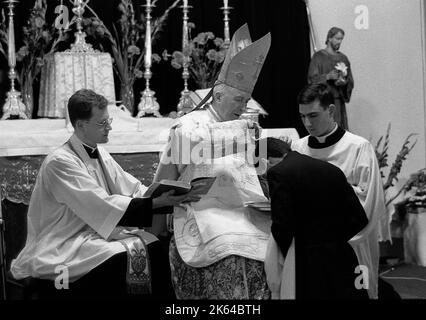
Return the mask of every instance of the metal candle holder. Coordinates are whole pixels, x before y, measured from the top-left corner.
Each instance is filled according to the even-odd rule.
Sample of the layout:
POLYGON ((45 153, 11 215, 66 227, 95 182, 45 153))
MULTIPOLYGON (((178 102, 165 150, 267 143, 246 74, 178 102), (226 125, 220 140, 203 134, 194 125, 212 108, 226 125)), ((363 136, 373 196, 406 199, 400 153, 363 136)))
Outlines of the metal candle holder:
POLYGON ((14 13, 13 11, 15 4, 19 2, 16 0, 9 0, 3 2, 8 4, 9 11, 8 16, 9 16, 8 37, 8 59, 9 71, 8 75, 11 82, 11 86, 10 90, 7 94, 7 98, 5 103, 3 107, 3 113, 2 120, 7 119, 11 116, 18 116, 19 118, 28 119, 28 117, 25 112, 26 108, 20 97, 20 92, 15 90, 15 80, 17 77, 15 69, 16 63, 15 41, 14 34, 14 18, 13 20, 14 13))
POLYGON ((71 53, 93 53, 98 52, 93 49, 91 44, 86 43, 85 39, 86 33, 82 31, 83 29, 82 24, 84 11, 87 4, 89 0, 84 1, 80 0, 76 0, 73 7, 72 11, 75 15, 76 26, 77 32, 74 33, 75 37, 75 40, 73 44, 71 44, 71 48, 64 52, 71 53))
POLYGON ((159 111, 160 107, 155 97, 155 92, 150 89, 149 84, 152 74, 151 69, 150 71, 152 60, 152 51, 151 28, 151 16, 152 8, 156 6, 152 4, 150 0, 147 0, 146 5, 141 5, 145 7, 146 17, 146 22, 145 45, 145 50, 144 63, 145 69, 144 74, 144 78, 146 82, 146 86, 145 90, 141 94, 141 100, 138 106, 138 112, 137 117, 142 117, 148 114, 152 114, 157 117, 162 117, 159 111))
POLYGON ((224 6, 220 8, 224 12, 224 16, 223 20, 224 22, 224 44, 225 48, 229 48, 230 42, 230 30, 229 25, 230 17, 229 19, 230 10, 234 9, 233 8, 228 6, 226 1, 224 4, 224 6))
POLYGON ((181 91, 181 96, 177 107, 178 115, 179 116, 189 112, 196 106, 194 102, 190 96, 191 92, 188 88, 188 80, 190 76, 188 68, 189 61, 190 59, 188 55, 188 50, 187 50, 189 43, 189 39, 188 23, 189 17, 188 18, 189 9, 193 7, 186 4, 188 3, 184 1, 184 5, 180 7, 183 11, 183 29, 182 42, 183 64, 183 68, 182 77, 184 81, 184 88, 182 92, 181 91))

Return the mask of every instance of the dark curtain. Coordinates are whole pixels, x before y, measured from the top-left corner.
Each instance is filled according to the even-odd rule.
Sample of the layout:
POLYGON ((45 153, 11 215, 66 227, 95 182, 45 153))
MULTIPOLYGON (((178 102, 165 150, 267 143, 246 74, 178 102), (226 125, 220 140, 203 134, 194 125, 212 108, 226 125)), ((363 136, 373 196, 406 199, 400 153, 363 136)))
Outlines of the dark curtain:
MULTIPOLYGON (((296 128, 300 135, 305 136, 306 132, 300 120, 296 98, 298 92, 306 82, 306 75, 310 58, 309 35, 309 28, 304 0, 275 1, 271 0, 230 0, 228 4, 234 8, 231 12, 230 30, 231 34, 244 23, 248 23, 253 42, 270 31, 272 36, 271 48, 253 93, 253 98, 261 104, 270 115, 260 119, 261 125, 266 128, 279 128, 292 127, 296 128)), ((181 70, 177 70, 171 67, 170 61, 152 65, 153 76, 151 80, 151 87, 156 93, 157 100, 160 105, 160 113, 165 114, 175 110, 183 87, 183 81, 181 77, 181 70)), ((194 23, 196 27, 192 34, 194 38, 199 32, 210 31, 223 38, 223 11, 219 9, 223 4, 223 0, 189 0, 189 4, 193 6, 189 13, 190 21, 194 23)), ((164 29, 160 37, 153 47, 153 52, 160 54, 166 49, 169 53, 181 49, 182 19, 182 9, 175 8, 171 13, 164 29)), ((89 4, 108 27, 119 18, 117 6, 120 1, 91 0, 89 4)), ((22 29, 34 1, 21 1, 16 8, 15 25, 16 45, 18 51, 22 29)), ((6 61, 0 60, 3 77, 0 81, 2 105, 4 100, 5 93, 8 89, 7 68, 6 61)), ((154 17, 159 16, 174 0, 158 0, 157 5, 153 12, 154 17)), ((47 15, 48 21, 53 22, 55 17, 54 8, 59 4, 60 0, 48 0, 49 7, 47 15)), ((144 88, 144 80, 140 79, 135 84, 136 106, 140 99, 140 93, 144 88)), ((145 0, 134 0, 135 8, 137 13, 143 10, 139 5, 145 4, 145 0)), ((38 101, 37 93, 39 84, 35 84, 35 109, 38 101)), ((119 92, 119 84, 116 78, 116 96, 119 92)), ((71 8, 70 1, 64 0, 64 4, 71 8)), ((190 89, 196 90, 194 83, 190 82, 190 89)))

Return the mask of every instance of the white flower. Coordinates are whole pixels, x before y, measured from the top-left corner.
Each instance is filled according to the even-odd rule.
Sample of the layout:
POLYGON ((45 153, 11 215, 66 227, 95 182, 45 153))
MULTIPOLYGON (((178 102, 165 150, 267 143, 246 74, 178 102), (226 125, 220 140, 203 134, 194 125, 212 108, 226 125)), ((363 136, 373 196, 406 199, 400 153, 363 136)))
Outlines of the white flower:
POLYGON ((342 75, 345 77, 347 74, 347 67, 344 62, 340 62, 336 64, 335 69, 342 72, 342 75))

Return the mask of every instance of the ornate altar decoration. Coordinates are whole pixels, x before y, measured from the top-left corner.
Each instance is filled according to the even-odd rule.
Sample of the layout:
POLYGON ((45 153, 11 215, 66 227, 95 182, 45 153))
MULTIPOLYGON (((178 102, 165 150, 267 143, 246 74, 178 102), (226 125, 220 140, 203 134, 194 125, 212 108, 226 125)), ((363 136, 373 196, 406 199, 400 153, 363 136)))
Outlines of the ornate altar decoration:
POLYGON ((152 60, 152 55, 151 22, 151 12, 153 7, 155 7, 155 4, 151 4, 151 0, 147 0, 146 6, 144 4, 146 15, 145 42, 145 48, 144 63, 145 69, 144 73, 145 85, 146 85, 145 89, 142 93, 141 100, 138 106, 138 112, 137 117, 142 117, 149 114, 152 114, 157 117, 161 117, 159 110, 160 106, 156 100, 154 91, 150 89, 149 83, 152 76, 151 68, 152 60))
POLYGON ((38 117, 66 118, 65 108, 66 103, 71 95, 77 90, 84 88, 91 89, 105 96, 112 105, 115 101, 115 93, 113 73, 111 56, 107 53, 103 53, 93 49, 85 40, 86 35, 82 27, 83 15, 87 2, 80 0, 75 0, 73 10, 74 16, 71 24, 76 24, 75 42, 71 45, 71 49, 65 51, 52 54, 48 56, 42 70, 41 78, 38 117))
POLYGON ((11 86, 10 90, 7 94, 5 105, 3 107, 3 114, 2 119, 7 119, 12 116, 16 116, 22 118, 27 119, 26 110, 25 106, 21 100, 20 96, 20 92, 15 90, 15 80, 17 77, 15 69, 16 63, 15 45, 14 32, 14 22, 13 18, 14 14, 14 5, 18 1, 14 0, 7 1, 9 10, 9 22, 7 36, 6 36, 8 48, 8 54, 9 74, 9 78, 11 82, 11 86))
MULTIPOLYGON (((131 0, 121 0, 118 9, 121 13, 121 17, 117 23, 113 25, 113 32, 110 32, 100 18, 88 7, 93 17, 84 20, 85 32, 94 40, 98 43, 105 39, 111 47, 111 53, 114 60, 114 71, 120 83, 120 101, 133 115, 135 102, 134 95, 134 83, 136 79, 144 77, 149 79, 152 75, 146 72, 144 74, 141 70, 142 66, 145 66, 145 57, 147 19, 145 15, 135 15, 133 5, 131 0)), ((151 20, 151 46, 155 43, 168 17, 171 10, 176 7, 180 0, 175 0, 173 4, 167 8, 161 16, 151 20)), ((157 1, 146 0, 149 7, 145 5, 146 10, 150 9, 150 12, 157 1)), ((151 62, 158 62, 162 59, 156 54, 151 54, 151 62)))
POLYGON ((188 86, 188 81, 190 74, 188 68, 190 62, 189 45, 188 38, 189 40, 189 30, 188 25, 189 15, 188 17, 189 9, 193 7, 188 5, 188 0, 184 0, 183 5, 181 6, 183 13, 182 51, 183 52, 182 67, 183 69, 182 74, 182 78, 184 82, 184 88, 181 93, 181 97, 177 106, 177 115, 179 116, 183 115, 192 110, 196 106, 190 98, 191 91, 189 91, 188 86))

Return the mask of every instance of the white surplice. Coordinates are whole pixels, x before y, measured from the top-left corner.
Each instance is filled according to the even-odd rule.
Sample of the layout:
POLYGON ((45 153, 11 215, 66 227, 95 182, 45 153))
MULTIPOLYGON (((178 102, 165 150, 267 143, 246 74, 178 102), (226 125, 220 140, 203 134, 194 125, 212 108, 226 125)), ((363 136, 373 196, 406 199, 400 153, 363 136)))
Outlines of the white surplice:
MULTIPOLYGON (((219 122, 211 106, 208 110, 196 111, 186 115, 178 120, 171 130, 169 142, 161 158, 160 165, 174 163, 177 168, 179 180, 188 182, 197 177, 218 176, 209 192, 198 202, 183 207, 174 207, 174 234, 179 254, 184 262, 193 267, 205 267, 223 258, 233 254, 260 261, 264 261, 271 222, 270 215, 243 206, 244 201, 267 201, 260 186, 255 169, 247 161, 245 152, 232 149, 235 142, 239 145, 254 143, 247 128, 247 120, 240 120, 219 122)), ((162 175, 160 179, 170 178, 162 175)))
POLYGON ((390 218, 385 206, 385 202, 382 182, 377 160, 374 149, 370 142, 363 138, 346 131, 339 141, 330 146, 322 148, 312 148, 308 146, 309 135, 292 143, 292 149, 306 155, 329 162, 340 168, 344 173, 349 183, 353 188, 359 199, 364 209, 369 220, 368 225, 359 233, 349 241, 353 248, 357 256, 359 264, 367 266, 369 278, 368 285, 368 291, 370 298, 377 298, 378 292, 378 273, 380 253, 379 252, 379 241, 385 241, 390 239, 390 218))
POLYGON ((112 256, 127 249, 120 242, 107 240, 116 230, 117 223, 119 222, 133 197, 141 197, 146 189, 138 180, 123 170, 105 149, 98 145, 99 160, 89 158, 79 139, 74 135, 65 144, 46 157, 40 169, 30 202, 28 212, 28 234, 26 244, 16 259, 12 260, 11 271, 15 279, 21 279, 29 276, 54 280, 57 276, 57 267, 67 267, 70 282, 76 280, 112 256))

